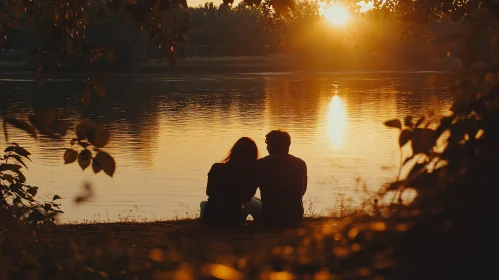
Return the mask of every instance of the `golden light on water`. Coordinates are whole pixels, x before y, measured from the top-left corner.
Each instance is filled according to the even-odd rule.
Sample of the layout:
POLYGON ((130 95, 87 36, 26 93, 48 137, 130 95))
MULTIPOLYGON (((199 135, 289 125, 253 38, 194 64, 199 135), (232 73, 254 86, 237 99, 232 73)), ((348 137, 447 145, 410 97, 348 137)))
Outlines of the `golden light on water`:
POLYGON ((328 132, 331 144, 334 150, 340 149, 343 144, 346 135, 347 129, 347 112, 346 107, 343 100, 339 96, 335 95, 332 98, 329 104, 328 111, 327 123, 328 127, 328 132))
POLYGON ((351 16, 349 12, 343 5, 336 3, 330 6, 321 8, 323 9, 323 14, 328 21, 332 24, 337 25, 345 25, 349 20, 351 16))

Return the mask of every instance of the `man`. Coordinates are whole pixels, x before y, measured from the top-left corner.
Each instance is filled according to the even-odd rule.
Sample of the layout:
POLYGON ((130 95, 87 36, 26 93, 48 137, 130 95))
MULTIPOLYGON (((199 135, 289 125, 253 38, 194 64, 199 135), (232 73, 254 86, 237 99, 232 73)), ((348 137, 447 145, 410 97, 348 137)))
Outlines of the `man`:
POLYGON ((307 187, 307 167, 305 162, 299 158, 289 154, 289 149, 291 142, 290 135, 286 132, 279 130, 274 130, 266 135, 266 142, 269 155, 259 160, 257 164, 257 176, 261 195, 264 224, 268 226, 284 227, 297 225, 303 217, 304 212, 302 198, 306 191, 307 187))

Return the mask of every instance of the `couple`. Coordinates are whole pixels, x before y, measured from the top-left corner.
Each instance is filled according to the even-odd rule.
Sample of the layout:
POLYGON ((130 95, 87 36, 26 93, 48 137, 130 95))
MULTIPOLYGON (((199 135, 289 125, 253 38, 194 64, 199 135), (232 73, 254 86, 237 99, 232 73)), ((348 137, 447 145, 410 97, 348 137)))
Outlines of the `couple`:
POLYGON ((251 138, 243 137, 236 142, 229 152, 226 158, 212 166, 208 174, 208 180, 206 192, 209 198, 201 203, 201 220, 208 224, 228 225, 242 224, 246 219, 250 214, 256 222, 262 222, 265 226, 274 227, 282 227, 295 226, 301 221, 304 212, 302 198, 307 188, 307 168, 304 161, 289 154, 291 139, 289 133, 279 130, 274 130, 266 135, 266 142, 269 155, 260 159, 257 146, 251 138), (258 187, 260 188, 261 200, 253 197, 258 187))

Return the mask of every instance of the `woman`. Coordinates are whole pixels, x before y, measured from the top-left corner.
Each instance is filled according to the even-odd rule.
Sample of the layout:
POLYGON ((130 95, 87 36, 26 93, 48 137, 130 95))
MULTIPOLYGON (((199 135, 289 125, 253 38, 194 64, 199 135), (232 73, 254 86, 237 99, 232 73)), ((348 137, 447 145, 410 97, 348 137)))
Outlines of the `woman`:
POLYGON ((259 201, 252 199, 257 187, 256 180, 255 168, 259 155, 256 143, 250 138, 246 137, 242 137, 233 146, 226 157, 219 163, 214 163, 208 174, 208 180, 206 192, 209 198, 201 203, 201 220, 206 223, 211 224, 236 224, 244 222, 249 213, 255 218, 259 209, 253 205, 261 205, 259 201), (251 200, 247 205, 251 205, 252 214, 246 208, 243 214, 242 204, 251 200))

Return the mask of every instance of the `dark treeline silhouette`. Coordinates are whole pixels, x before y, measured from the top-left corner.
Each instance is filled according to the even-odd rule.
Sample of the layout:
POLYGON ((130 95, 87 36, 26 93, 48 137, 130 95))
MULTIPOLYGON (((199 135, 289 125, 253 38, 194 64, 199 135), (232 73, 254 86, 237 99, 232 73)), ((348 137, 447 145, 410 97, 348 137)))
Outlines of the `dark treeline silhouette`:
MULTIPOLYGON (((265 56, 273 54, 284 54, 289 57, 300 58, 299 65, 306 69, 320 69, 326 65, 329 70, 380 68, 398 68, 402 65, 424 68, 424 63, 431 59, 458 56, 462 45, 462 27, 445 19, 430 26, 433 38, 412 35, 408 40, 400 35, 405 28, 393 19, 372 20, 368 17, 359 18, 341 28, 331 26, 321 17, 320 8, 316 2, 305 2, 298 5, 293 17, 278 24, 272 24, 262 15, 262 7, 248 6, 244 3, 234 6, 221 4, 217 6, 212 2, 196 7, 188 8, 190 24, 185 43, 178 46, 176 54, 179 58, 206 57, 265 56)), ((117 70, 138 70, 140 65, 159 60, 163 52, 145 32, 117 12, 110 12, 100 16, 95 12, 89 14, 88 38, 94 45, 112 50, 113 55, 103 57, 94 64, 97 68, 117 70)), ((0 52, 0 60, 9 61, 21 61, 28 60, 33 68, 38 60, 31 55, 40 43, 34 30, 21 21, 19 29, 14 29, 0 52)), ((74 58, 70 63, 72 69, 85 69, 83 59, 74 58)), ((57 70, 57 62, 46 65, 57 70)))

